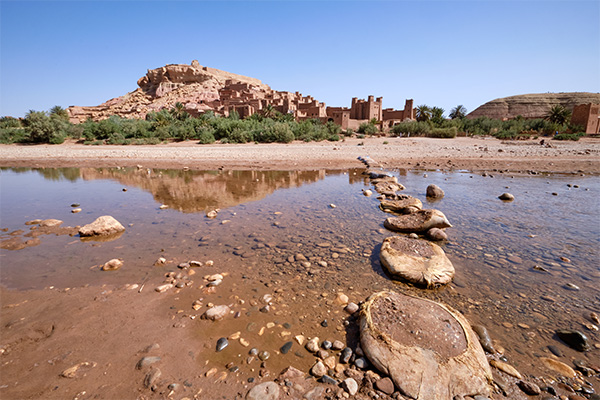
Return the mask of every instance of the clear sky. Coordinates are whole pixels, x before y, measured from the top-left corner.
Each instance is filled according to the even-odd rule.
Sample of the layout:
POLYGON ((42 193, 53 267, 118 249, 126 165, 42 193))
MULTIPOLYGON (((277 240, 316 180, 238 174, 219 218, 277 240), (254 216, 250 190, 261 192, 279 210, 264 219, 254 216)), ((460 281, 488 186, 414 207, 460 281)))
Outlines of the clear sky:
POLYGON ((413 98, 416 105, 425 104, 445 108, 447 114, 452 107, 462 103, 469 111, 492 99, 526 93, 583 91, 600 92, 600 1, 328 1, 63 1, 0 1, 0 115, 23 116, 29 110, 49 110, 52 106, 95 105, 137 89, 136 81, 150 69, 177 63, 189 64, 195 58, 203 65, 257 78, 277 90, 298 91, 334 106, 350 106, 351 97, 383 96, 383 107, 403 108, 405 99, 413 98))

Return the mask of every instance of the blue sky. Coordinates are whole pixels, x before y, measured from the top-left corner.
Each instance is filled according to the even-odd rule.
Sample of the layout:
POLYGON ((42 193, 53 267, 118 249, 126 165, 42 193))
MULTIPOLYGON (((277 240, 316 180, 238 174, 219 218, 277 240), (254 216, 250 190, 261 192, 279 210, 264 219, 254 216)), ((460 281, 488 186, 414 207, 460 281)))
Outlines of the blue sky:
POLYGON ((595 1, 316 1, 125 1, 10 1, 0 0, 0 115, 24 116, 28 110, 49 110, 52 106, 95 105, 137 89, 137 81, 147 70, 168 64, 189 63, 195 58, 203 65, 257 78, 276 90, 299 91, 334 106, 350 106, 351 97, 383 96, 383 107, 403 108, 405 99, 413 98, 416 103, 443 107, 447 112, 460 103, 470 111, 494 98, 529 93, 582 91, 600 92, 600 1, 595 1))

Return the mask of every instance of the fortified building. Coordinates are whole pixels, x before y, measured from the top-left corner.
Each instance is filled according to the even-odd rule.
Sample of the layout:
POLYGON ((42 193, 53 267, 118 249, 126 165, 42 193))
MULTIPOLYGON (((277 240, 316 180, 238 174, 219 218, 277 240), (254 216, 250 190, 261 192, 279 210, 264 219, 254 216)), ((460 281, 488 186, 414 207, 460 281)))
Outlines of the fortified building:
POLYGON ((292 114, 295 120, 318 119, 324 122, 333 121, 344 129, 357 129, 361 123, 375 120, 382 130, 386 130, 398 122, 414 119, 413 101, 407 99, 404 110, 383 109, 382 96, 376 99, 370 95, 366 100, 353 97, 350 108, 340 107, 330 107, 310 96, 304 96, 298 92, 275 91, 257 79, 202 66, 195 59, 190 65, 182 64, 173 64, 151 70, 137 82, 139 88, 123 96, 112 99, 98 106, 84 107, 72 106, 67 109, 72 123, 85 122, 89 117, 93 120, 101 120, 116 115, 126 118, 145 118, 148 113, 172 108, 178 102, 183 104, 186 111, 194 117, 208 111, 227 116, 235 110, 242 119, 258 113, 268 116, 274 111, 286 114, 292 114))

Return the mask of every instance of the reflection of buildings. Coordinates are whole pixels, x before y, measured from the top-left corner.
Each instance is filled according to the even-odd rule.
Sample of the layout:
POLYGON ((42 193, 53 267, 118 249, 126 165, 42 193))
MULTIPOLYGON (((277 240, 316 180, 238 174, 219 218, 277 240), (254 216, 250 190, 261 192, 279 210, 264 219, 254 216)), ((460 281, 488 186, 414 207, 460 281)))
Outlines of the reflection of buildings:
POLYGON ((171 208, 184 212, 202 212, 217 208, 225 208, 252 201, 260 200, 279 189, 297 187, 307 183, 312 183, 324 179, 330 171, 321 170, 315 171, 194 171, 170 170, 154 170, 149 175, 146 169, 137 170, 132 168, 114 169, 103 169, 81 168, 81 177, 86 180, 105 179, 114 179, 124 185, 138 187, 151 193, 157 202, 167 205, 171 208))

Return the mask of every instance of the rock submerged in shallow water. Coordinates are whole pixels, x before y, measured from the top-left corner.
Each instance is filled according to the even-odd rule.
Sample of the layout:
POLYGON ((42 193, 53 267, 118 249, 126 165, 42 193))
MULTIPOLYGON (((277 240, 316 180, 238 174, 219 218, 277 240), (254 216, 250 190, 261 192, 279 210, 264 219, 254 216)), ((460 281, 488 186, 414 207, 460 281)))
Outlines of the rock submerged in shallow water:
POLYGON ((39 226, 42 227, 53 227, 61 225, 63 222, 63 221, 56 219, 47 219, 39 222, 39 226))
POLYGON ((380 252, 380 261, 389 274, 394 278, 429 287, 434 287, 449 283, 454 276, 455 272, 453 265, 439 246, 433 243, 418 239, 414 239, 401 236, 392 236, 384 239, 380 252))
POLYGON ((381 181, 377 183, 376 183, 374 187, 376 192, 381 193, 394 193, 401 190, 403 190, 406 188, 404 186, 394 181, 381 181))
POLYGON ((583 352, 590 350, 589 340, 586 335, 579 331, 573 330, 560 330, 556 332, 557 336, 564 342, 572 348, 578 351, 583 352))
POLYGON ((79 229, 79 234, 82 236, 98 236, 111 235, 119 233, 125 231, 124 226, 111 216, 101 216, 91 223, 84 226, 79 229))
POLYGON ((404 233, 419 232, 423 232, 433 228, 447 228, 452 226, 442 212, 437 210, 428 209, 426 210, 420 210, 413 213, 396 217, 390 217, 385 220, 384 225, 387 229, 404 233))
POLYGON ((508 193, 504 193, 498 197, 500 200, 507 201, 512 201, 514 200, 514 196, 512 194, 508 193))
POLYGON ((390 212, 402 214, 410 214, 414 212, 418 211, 422 209, 422 202, 418 199, 411 196, 406 195, 402 195, 395 199, 385 199, 381 200, 380 205, 381 209, 386 212, 390 212))
POLYGON ((448 238, 447 234, 441 229, 437 228, 432 228, 427 231, 426 235, 429 240, 438 241, 447 240, 448 238))
POLYGON ((439 199, 443 198, 445 194, 443 190, 438 186, 434 184, 430 184, 426 189, 426 197, 434 199, 439 199))
POLYGON ((371 295, 362 308, 360 320, 360 343, 367 357, 378 370, 390 377, 403 396, 413 399, 450 400, 455 396, 478 395, 488 396, 491 392, 492 375, 488 362, 475 334, 464 317, 448 307, 430 300, 386 291, 371 295))
POLYGON ((111 260, 107 262, 103 265, 101 269, 104 271, 112 271, 120 269, 123 265, 123 260, 121 259, 111 259, 111 260))

